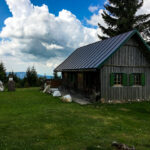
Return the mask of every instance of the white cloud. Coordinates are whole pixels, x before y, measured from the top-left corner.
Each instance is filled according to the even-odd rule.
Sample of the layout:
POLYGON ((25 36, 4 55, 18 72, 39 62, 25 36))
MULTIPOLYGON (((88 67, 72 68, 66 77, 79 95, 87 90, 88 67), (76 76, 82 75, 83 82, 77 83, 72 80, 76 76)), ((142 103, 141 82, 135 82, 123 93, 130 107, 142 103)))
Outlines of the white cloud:
POLYGON ((88 8, 90 12, 94 13, 96 11, 99 9, 99 6, 89 6, 89 8, 88 8))
POLYGON ((139 11, 138 9, 137 15, 142 14, 149 14, 150 12, 150 0, 144 0, 144 2, 143 6, 139 11))
POLYGON ((98 23, 99 23, 103 26, 107 27, 107 26, 102 17, 103 9, 100 9, 98 12, 98 14, 93 14, 89 20, 88 19, 86 20, 88 24, 98 28, 97 31, 98 34, 102 36, 103 35, 104 35, 101 29, 99 28, 98 27, 98 23))
POLYGON ((91 20, 87 20, 87 23, 93 26, 98 26, 98 22, 99 23, 104 26, 105 26, 105 23, 102 17, 103 9, 100 9, 98 12, 98 14, 93 14, 90 19, 91 20))
POLYGON ((46 49, 50 50, 59 49, 63 49, 65 48, 59 45, 53 44, 42 43, 42 45, 46 47, 46 49))
MULTIPOLYGON (((4 23, 5 25, 0 33, 0 37, 3 39, 0 45, 0 55, 2 59, 6 62, 6 66, 10 69, 5 56, 9 57, 10 60, 12 60, 14 69, 19 67, 19 62, 25 65, 20 65, 20 69, 21 69, 30 64, 37 64, 37 66, 41 66, 47 70, 46 74, 51 69, 46 66, 50 62, 56 65, 55 61, 60 62, 67 56, 76 48, 80 46, 94 42, 98 40, 97 35, 97 29, 89 28, 83 26, 81 22, 76 17, 76 16, 69 11, 65 10, 60 11, 58 16, 53 15, 55 14, 50 13, 48 7, 45 5, 40 6, 35 6, 28 0, 6 0, 11 13, 12 13, 12 17, 7 18, 4 23), (42 66, 38 63, 41 62, 42 66), (16 59, 16 61, 13 60, 16 59)), ((42 73, 42 67, 40 73, 42 73)))

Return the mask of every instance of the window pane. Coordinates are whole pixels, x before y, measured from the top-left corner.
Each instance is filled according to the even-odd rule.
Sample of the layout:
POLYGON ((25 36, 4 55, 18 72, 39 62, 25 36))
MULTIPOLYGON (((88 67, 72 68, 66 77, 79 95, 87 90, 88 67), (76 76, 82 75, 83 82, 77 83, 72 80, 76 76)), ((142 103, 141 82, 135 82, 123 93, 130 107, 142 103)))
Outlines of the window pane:
POLYGON ((114 76, 114 84, 118 85, 119 83, 119 85, 122 84, 123 74, 121 73, 115 73, 114 76))
POLYGON ((132 75, 134 76, 134 85, 141 85, 141 74, 140 73, 136 73, 132 75))

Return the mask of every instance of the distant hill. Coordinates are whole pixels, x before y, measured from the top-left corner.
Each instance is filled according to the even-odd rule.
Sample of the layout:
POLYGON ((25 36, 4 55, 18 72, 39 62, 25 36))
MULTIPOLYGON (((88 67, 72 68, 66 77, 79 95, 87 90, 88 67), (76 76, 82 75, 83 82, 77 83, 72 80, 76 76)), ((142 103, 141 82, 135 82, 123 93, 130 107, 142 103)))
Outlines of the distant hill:
MULTIPOLYGON (((14 72, 17 76, 18 78, 22 79, 26 76, 26 72, 14 72)), ((47 79, 49 79, 53 78, 53 76, 46 76, 47 79)), ((38 74, 38 77, 44 77, 44 75, 42 75, 38 74)), ((8 73, 7 74, 8 76, 8 73)))

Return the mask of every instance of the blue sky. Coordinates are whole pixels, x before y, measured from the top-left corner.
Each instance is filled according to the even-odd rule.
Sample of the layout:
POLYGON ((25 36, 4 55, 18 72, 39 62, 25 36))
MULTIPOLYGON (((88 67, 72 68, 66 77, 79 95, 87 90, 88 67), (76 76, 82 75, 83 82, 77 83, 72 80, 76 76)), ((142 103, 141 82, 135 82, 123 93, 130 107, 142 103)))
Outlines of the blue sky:
POLYGON ((11 14, 5 1, 6 0, 1 0, 0 3, 0 31, 1 29, 4 25, 4 20, 10 16, 11 16, 11 14))

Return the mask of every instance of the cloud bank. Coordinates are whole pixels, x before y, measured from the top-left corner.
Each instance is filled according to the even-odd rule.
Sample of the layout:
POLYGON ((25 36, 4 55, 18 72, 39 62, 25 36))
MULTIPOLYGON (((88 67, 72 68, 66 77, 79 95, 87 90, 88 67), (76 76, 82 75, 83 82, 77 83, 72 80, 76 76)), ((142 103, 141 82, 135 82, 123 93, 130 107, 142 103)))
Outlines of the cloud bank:
POLYGON ((6 2, 12 15, 12 17, 7 18, 4 23, 5 25, 0 33, 0 37, 2 40, 0 43, 0 55, 5 64, 7 62, 7 67, 9 71, 15 67, 15 71, 19 70, 24 67, 26 67, 30 64, 35 65, 39 73, 49 73, 51 69, 51 71, 62 61, 75 49, 80 46, 91 43, 98 40, 97 35, 97 29, 90 28, 83 26, 81 22, 76 17, 76 16, 69 11, 63 10, 59 12, 58 16, 53 15, 55 14, 50 13, 48 8, 46 5, 38 6, 33 5, 30 0, 6 0, 6 2), (8 63, 9 60, 15 63, 8 63))

